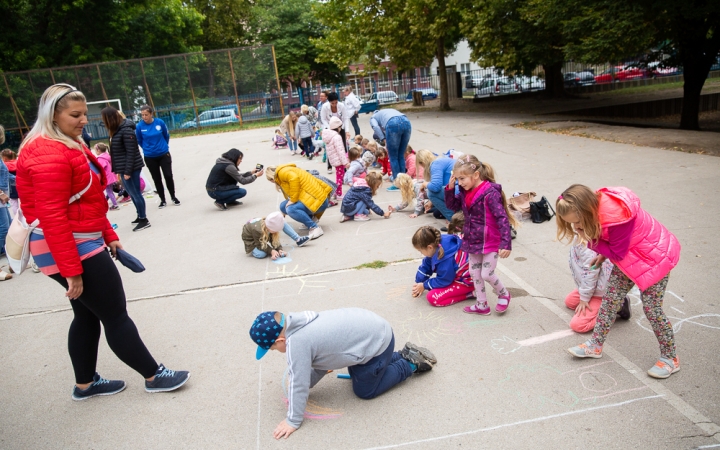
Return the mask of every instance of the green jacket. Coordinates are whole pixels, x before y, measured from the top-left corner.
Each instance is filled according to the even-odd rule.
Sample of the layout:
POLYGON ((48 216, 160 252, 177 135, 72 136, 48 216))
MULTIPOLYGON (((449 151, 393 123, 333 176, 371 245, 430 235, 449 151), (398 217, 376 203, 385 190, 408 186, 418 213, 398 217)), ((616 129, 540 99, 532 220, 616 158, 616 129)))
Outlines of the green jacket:
POLYGON ((254 218, 243 226, 242 239, 244 243, 246 254, 249 254, 256 248, 270 255, 272 250, 282 251, 282 247, 279 243, 277 247, 273 247, 270 239, 264 247, 261 244, 263 218, 254 218))

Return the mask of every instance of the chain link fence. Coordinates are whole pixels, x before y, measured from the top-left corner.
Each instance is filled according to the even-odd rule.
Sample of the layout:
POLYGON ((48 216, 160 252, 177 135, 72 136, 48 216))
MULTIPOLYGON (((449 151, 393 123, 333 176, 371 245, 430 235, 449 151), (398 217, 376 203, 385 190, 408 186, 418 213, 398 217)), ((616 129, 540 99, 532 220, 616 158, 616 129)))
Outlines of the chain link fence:
POLYGON ((4 85, 0 87, 0 124, 5 125, 7 138, 5 146, 17 149, 23 137, 35 122, 39 100, 45 89, 54 83, 68 83, 82 91, 87 98, 89 122, 86 128, 95 140, 109 137, 100 117, 100 111, 108 105, 113 106, 135 121, 140 121, 139 107, 145 104, 152 106, 157 116, 165 122, 170 130, 189 129, 283 117, 282 97, 278 80, 273 46, 260 46, 219 50, 27 71, 2 73, 4 85))

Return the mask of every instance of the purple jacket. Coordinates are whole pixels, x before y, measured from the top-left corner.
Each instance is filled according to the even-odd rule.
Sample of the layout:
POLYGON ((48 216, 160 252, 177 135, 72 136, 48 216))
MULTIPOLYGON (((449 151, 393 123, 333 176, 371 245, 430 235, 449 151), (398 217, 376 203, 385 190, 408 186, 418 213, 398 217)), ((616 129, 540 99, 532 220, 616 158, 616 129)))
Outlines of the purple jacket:
POLYGON ((459 186, 459 192, 456 196, 454 186, 445 188, 445 199, 447 207, 455 211, 462 210, 465 216, 465 223, 463 229, 464 236, 461 250, 471 254, 484 254, 496 252, 500 249, 511 250, 511 230, 505 209, 502 204, 501 185, 485 181, 480 186, 468 209, 465 199, 466 191, 459 186))

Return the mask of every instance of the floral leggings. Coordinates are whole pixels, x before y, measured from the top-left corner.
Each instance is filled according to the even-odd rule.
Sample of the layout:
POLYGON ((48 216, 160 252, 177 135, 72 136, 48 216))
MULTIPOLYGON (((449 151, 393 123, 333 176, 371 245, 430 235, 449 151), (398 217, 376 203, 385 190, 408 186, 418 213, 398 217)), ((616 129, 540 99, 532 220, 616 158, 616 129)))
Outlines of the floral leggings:
POLYGON ((503 284, 495 273, 499 257, 497 251, 485 254, 468 254, 469 266, 469 271, 473 281, 478 305, 486 304, 487 300, 485 285, 486 280, 490 284, 494 292, 499 296, 507 296, 508 292, 503 284))
MULTIPOLYGON (((661 356, 670 359, 676 358, 676 351, 673 328, 663 311, 662 304, 669 278, 669 274, 640 294, 644 312, 655 334, 660 346, 661 356)), ((602 346, 610 329, 616 318, 616 314, 621 309, 625 296, 635 284, 615 265, 609 279, 606 293, 603 297, 590 343, 602 346)))
POLYGON ((340 165, 342 166, 337 166, 335 167, 336 175, 336 183, 337 185, 336 196, 342 196, 342 189, 344 178, 344 177, 346 170, 345 166, 340 165))

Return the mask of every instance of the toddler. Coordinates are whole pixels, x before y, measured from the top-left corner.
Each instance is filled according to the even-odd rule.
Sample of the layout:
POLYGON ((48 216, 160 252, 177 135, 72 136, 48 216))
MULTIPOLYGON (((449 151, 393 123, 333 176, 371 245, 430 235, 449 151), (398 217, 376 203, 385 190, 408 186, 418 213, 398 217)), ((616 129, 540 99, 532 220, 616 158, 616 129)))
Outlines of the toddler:
POLYGON ((302 114, 299 117, 295 127, 295 134, 302 145, 302 150, 301 155, 307 156, 311 161, 315 154, 313 140, 314 132, 312 124, 306 115, 302 114))
POLYGON ((9 190, 8 194, 9 200, 10 210, 12 217, 15 217, 19 208, 19 198, 16 186, 15 178, 17 167, 17 156, 15 152, 9 149, 5 149, 0 152, 0 157, 6 166, 10 175, 9 180, 9 190))
POLYGON ((416 201, 413 214, 409 215, 409 218, 415 218, 424 213, 427 212, 429 201, 427 198, 426 193, 422 186, 422 182, 416 182, 409 175, 402 173, 395 178, 394 184, 400 191, 402 201, 394 207, 390 205, 388 208, 391 212, 400 211, 406 208, 416 199, 416 201))
POLYGON ((272 144, 271 146, 272 148, 278 150, 276 149, 287 148, 288 146, 288 142, 285 136, 281 133, 280 129, 276 129, 272 140, 272 144))
POLYGON ((361 156, 362 150, 358 145, 354 145, 349 149, 348 158, 350 162, 350 165, 344 176, 344 183, 348 185, 352 185, 352 180, 355 178, 364 178, 367 174, 366 166, 360 158, 361 156))
POLYGON ((242 234, 242 238, 245 248, 246 254, 251 254, 256 258, 261 259, 270 255, 271 259, 275 260, 286 255, 281 246, 279 232, 284 231, 288 236, 297 236, 296 242, 299 248, 309 241, 308 237, 300 238, 289 225, 285 223, 282 213, 277 211, 269 214, 264 218, 255 218, 247 222, 243 227, 242 234))
POLYGON ((354 136, 353 141, 355 145, 361 146, 361 145, 364 140, 363 136, 359 134, 358 134, 354 136))
POLYGON ((115 197, 113 187, 117 180, 117 176, 113 173, 112 168, 111 156, 108 152, 108 146, 103 143, 98 143, 92 148, 97 157, 97 159, 104 171, 106 176, 106 184, 105 188, 106 196, 111 200, 112 204, 109 209, 112 210, 118 210, 119 208, 117 201, 115 197))
POLYGON ((392 171, 388 155, 386 149, 383 147, 378 145, 375 141, 368 142, 368 149, 374 154, 376 161, 382 169, 382 175, 391 178, 392 176, 392 171))
POLYGON ((406 172, 411 178, 418 179, 424 179, 424 171, 422 166, 416 165, 416 154, 412 147, 408 145, 404 156, 405 160, 406 168, 406 172))
POLYGON ((419 297, 427 288, 427 301, 434 306, 449 306, 458 302, 473 298, 473 283, 468 268, 468 258, 466 253, 461 250, 462 240, 459 236, 451 234, 442 235, 437 228, 430 226, 423 226, 412 236, 412 244, 424 257, 416 275, 415 284, 412 289, 412 297, 419 297), (436 273, 436 277, 431 276, 436 273))
POLYGON ((505 196, 500 185, 495 183, 494 171, 490 165, 482 162, 472 155, 465 155, 455 163, 452 175, 444 193, 447 207, 454 211, 463 210, 465 220, 463 231, 464 236, 462 249, 469 254, 470 268, 477 298, 476 304, 463 309, 466 313, 489 315, 491 311, 487 303, 485 282, 489 283, 498 298, 495 311, 500 314, 506 312, 512 297, 495 272, 499 258, 507 258, 511 252, 511 226, 516 224, 513 216, 509 213, 505 196), (456 192, 455 185, 456 181, 459 187, 456 192))
POLYGON ((391 211, 385 212, 373 202, 372 198, 383 181, 380 174, 372 172, 364 178, 355 178, 352 185, 342 202, 341 209, 342 217, 340 223, 351 220, 362 221, 369 220, 368 214, 370 210, 385 218, 390 218, 391 211))
POLYGON ((639 288, 644 311, 660 345, 660 359, 648 372, 649 376, 662 379, 667 378, 680 369, 676 351, 673 329, 662 308, 670 271, 678 264, 681 247, 676 237, 651 215, 641 208, 639 198, 626 187, 605 187, 594 192, 584 185, 575 184, 566 189, 556 200, 558 240, 572 240, 575 234, 599 255, 588 263, 598 269, 608 258, 614 265, 610 274, 591 338, 584 343, 567 350, 574 356, 581 358, 601 358, 604 342, 617 314, 621 310, 626 295, 635 284, 639 288))
POLYGON ((330 118, 330 128, 322 130, 322 137, 325 144, 328 160, 328 164, 335 168, 337 189, 335 194, 338 199, 342 198, 342 187, 346 168, 349 166, 349 163, 342 137, 339 133, 340 128, 342 128, 342 121, 337 117, 330 118))
POLYGON ((461 211, 457 211, 459 212, 454 213, 447 227, 448 229, 448 234, 455 234, 462 238, 464 237, 463 233, 463 229, 465 221, 464 213, 461 211))

